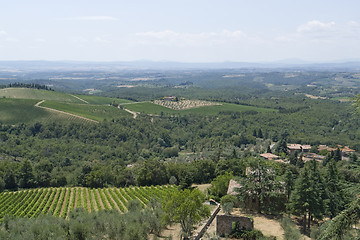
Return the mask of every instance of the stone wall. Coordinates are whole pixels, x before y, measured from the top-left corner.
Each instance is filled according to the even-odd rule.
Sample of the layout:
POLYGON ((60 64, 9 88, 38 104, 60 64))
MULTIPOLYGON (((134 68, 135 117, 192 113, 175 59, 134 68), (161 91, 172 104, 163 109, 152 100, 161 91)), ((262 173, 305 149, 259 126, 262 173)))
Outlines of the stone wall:
POLYGON ((214 219, 217 214, 218 214, 221 208, 219 203, 216 209, 215 209, 211 215, 211 216, 206 223, 202 228, 199 233, 198 233, 194 239, 195 240, 199 240, 203 236, 207 229, 210 225, 214 219))
POLYGON ((253 221, 248 217, 237 216, 225 215, 218 215, 216 218, 216 233, 221 236, 223 236, 231 234, 232 230, 232 223, 235 222, 239 222, 240 226, 240 228, 243 228, 248 230, 252 230, 253 228, 253 221))

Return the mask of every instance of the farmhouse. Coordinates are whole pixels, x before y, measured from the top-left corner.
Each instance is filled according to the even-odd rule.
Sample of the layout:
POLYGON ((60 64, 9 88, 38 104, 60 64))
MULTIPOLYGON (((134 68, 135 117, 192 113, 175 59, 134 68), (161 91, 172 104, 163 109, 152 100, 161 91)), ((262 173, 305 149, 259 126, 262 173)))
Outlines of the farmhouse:
POLYGON ((177 98, 174 96, 170 96, 168 97, 164 97, 163 100, 166 101, 176 101, 177 98))
POLYGON ((289 144, 288 143, 287 148, 290 154, 291 153, 292 153, 296 151, 299 153, 304 152, 309 152, 311 148, 311 145, 307 145, 295 144, 289 144))
POLYGON ((349 148, 349 146, 345 146, 345 147, 341 149, 342 153, 342 155, 346 157, 355 152, 355 150, 349 148))
POLYGON ((321 151, 326 150, 328 152, 335 151, 340 148, 341 154, 343 157, 347 157, 351 154, 357 152, 353 149, 352 149, 348 146, 343 147, 340 145, 338 145, 338 148, 332 148, 325 145, 319 145, 318 150, 321 151))
POLYGON ((304 153, 302 160, 305 162, 309 161, 313 159, 319 162, 323 161, 325 157, 326 156, 316 154, 314 153, 306 153, 305 155, 304 153))
POLYGON ((262 153, 264 154, 260 154, 260 156, 268 160, 270 160, 279 159, 280 157, 274 154, 270 153, 262 153))
POLYGON ((335 148, 328 147, 327 145, 319 145, 318 150, 318 151, 322 151, 325 150, 329 152, 338 150, 335 148))

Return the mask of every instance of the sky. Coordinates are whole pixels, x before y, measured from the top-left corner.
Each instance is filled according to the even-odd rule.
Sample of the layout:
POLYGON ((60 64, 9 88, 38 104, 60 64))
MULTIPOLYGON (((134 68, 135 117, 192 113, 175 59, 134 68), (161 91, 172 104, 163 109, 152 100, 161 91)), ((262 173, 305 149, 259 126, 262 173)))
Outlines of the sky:
POLYGON ((136 61, 140 60, 194 62, 222 62, 226 61, 247 62, 269 62, 287 59, 299 59, 312 62, 322 62, 360 60, 360 0, 303 0, 299 1, 281 0, 129 0, 8 0, 0 0, 0 60, 64 60, 87 61, 136 61))

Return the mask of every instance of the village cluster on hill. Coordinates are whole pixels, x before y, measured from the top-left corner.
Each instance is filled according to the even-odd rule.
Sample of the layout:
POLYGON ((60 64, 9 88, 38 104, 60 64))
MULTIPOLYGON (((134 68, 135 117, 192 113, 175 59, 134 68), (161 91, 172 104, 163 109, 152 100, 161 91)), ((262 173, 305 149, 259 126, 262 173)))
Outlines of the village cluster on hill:
MULTIPOLYGON (((317 161, 322 162, 326 158, 326 154, 333 152, 339 155, 341 160, 349 160, 350 155, 356 154, 356 151, 348 146, 342 147, 344 146, 339 145, 335 148, 324 145, 315 146, 298 144, 287 144, 287 150, 289 155, 295 154, 301 158, 305 162, 315 159, 317 161)), ((269 152, 267 153, 260 154, 261 157, 268 160, 273 160, 277 162, 289 163, 288 159, 285 159, 281 156, 269 152)))

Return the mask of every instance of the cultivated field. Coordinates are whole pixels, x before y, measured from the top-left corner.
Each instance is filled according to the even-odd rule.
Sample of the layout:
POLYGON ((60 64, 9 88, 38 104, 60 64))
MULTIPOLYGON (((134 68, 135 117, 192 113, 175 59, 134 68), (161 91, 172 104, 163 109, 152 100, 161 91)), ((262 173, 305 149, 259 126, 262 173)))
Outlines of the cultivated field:
POLYGON ((83 104, 61 103, 53 101, 46 101, 39 106, 41 106, 58 110, 77 115, 83 117, 98 121, 102 121, 105 119, 111 119, 116 118, 120 116, 130 116, 130 114, 125 111, 115 107, 111 106, 97 105, 83 104))
POLYGON ((176 189, 176 186, 152 186, 148 187, 111 188, 94 189, 79 187, 47 188, 31 189, 14 192, 4 192, 0 194, 0 221, 2 221, 5 215, 9 215, 33 218, 41 214, 50 214, 65 218, 68 216, 69 212, 77 208, 83 208, 89 212, 114 209, 120 212, 128 211, 126 207, 128 202, 134 199, 138 200, 145 206, 148 204, 151 198, 160 198, 166 194, 176 189))
POLYGON ((44 100, 50 100, 64 102, 79 103, 83 103, 82 101, 69 94, 59 92, 43 90, 34 89, 26 88, 6 88, 4 89, 0 89, 0 98, 4 97, 9 98, 33 99, 44 100))
POLYGON ((182 110, 200 107, 217 105, 221 105, 221 104, 213 102, 197 100, 189 100, 173 101, 155 100, 154 103, 162 106, 176 110, 182 110))
POLYGON ((160 115, 161 113, 166 114, 178 114, 183 115, 190 114, 213 115, 217 115, 223 112, 243 112, 248 111, 265 112, 269 112, 276 111, 273 109, 261 108, 257 107, 241 105, 226 103, 219 103, 222 105, 216 105, 199 107, 181 110, 176 110, 156 104, 148 102, 132 104, 123 105, 128 109, 132 111, 145 113, 146 114, 151 114, 160 115))
POLYGON ((38 108, 34 106, 39 100, 25 99, 18 99, 0 98, 0 122, 6 124, 29 123, 41 122, 54 121, 61 121, 84 122, 81 119, 67 115, 62 114, 45 110, 45 109, 38 108))
POLYGON ((103 105, 107 105, 113 102, 117 103, 118 104, 127 103, 131 103, 132 101, 126 99, 122 99, 103 97, 99 96, 85 95, 73 95, 82 99, 90 104, 103 105))

